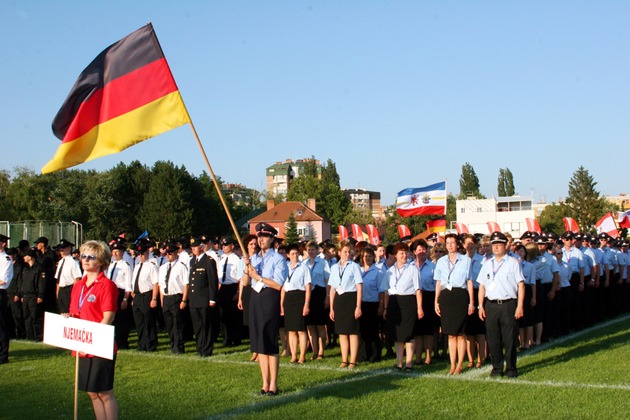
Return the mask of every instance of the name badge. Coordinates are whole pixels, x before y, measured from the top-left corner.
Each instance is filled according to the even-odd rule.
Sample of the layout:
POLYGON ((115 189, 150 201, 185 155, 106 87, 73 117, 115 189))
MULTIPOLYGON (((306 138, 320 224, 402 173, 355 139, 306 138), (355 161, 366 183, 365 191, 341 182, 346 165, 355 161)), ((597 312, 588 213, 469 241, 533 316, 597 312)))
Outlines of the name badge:
POLYGON ((488 291, 492 291, 496 288, 496 284, 494 281, 490 283, 487 288, 488 291))
POLYGON ((450 291, 452 290, 452 285, 447 283, 446 287, 445 288, 450 291))
POLYGON ((340 295, 344 294, 345 293, 343 289, 343 288, 340 287, 340 286, 335 289, 337 294, 340 295))
POLYGON ((262 281, 258 281, 253 287, 253 290, 257 292, 258 294, 264 287, 264 283, 262 281))

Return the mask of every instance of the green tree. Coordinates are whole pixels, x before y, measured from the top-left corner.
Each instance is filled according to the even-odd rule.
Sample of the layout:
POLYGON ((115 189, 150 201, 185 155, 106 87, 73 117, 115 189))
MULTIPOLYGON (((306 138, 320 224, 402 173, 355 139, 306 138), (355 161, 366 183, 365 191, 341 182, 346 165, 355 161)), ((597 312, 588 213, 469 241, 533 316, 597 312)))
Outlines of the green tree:
POLYGON ((298 234, 297 223, 294 215, 292 211, 286 223, 285 244, 292 244, 297 243, 301 240, 298 234))
POLYGON ((462 172, 459 183, 460 185, 460 193, 458 197, 460 199, 465 199, 469 197, 485 198, 480 191, 480 187, 479 180, 472 165, 467 161, 462 167, 462 172))
POLYGON ((561 203, 559 204, 552 204, 545 207, 539 216, 538 221, 543 232, 553 232, 557 234, 564 232, 564 225, 563 218, 569 216, 571 211, 566 205, 561 203))
POLYGON ((143 204, 137 216, 138 225, 149 231, 153 239, 161 240, 189 234, 193 218, 193 209, 191 205, 192 191, 192 178, 186 171, 184 167, 178 167, 170 162, 159 161, 155 163, 152 169, 152 176, 150 185, 145 195, 143 204))
POLYGON ((498 196, 502 197, 506 197, 515 195, 515 190, 514 186, 513 175, 509 168, 502 169, 502 167, 499 171, 497 192, 498 190, 498 196))
POLYGON ((592 229, 595 224, 605 213, 609 205, 596 189, 597 183, 584 167, 580 166, 573 174, 569 183, 569 192, 565 202, 570 210, 570 216, 574 218, 582 229, 588 230, 592 229))

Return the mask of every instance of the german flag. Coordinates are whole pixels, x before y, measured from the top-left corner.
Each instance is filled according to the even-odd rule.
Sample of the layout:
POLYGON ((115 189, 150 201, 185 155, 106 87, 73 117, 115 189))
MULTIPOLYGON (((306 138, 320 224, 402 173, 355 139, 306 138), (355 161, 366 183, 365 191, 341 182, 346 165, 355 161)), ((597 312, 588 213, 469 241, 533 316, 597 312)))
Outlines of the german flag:
POLYGON ((62 141, 53 159, 44 166, 41 173, 48 173, 68 168, 96 158, 119 152, 137 143, 190 122, 189 116, 151 24, 148 24, 112 45, 99 54, 81 74, 52 123, 53 134, 62 141))
POLYGON ((446 231, 446 220, 444 219, 435 219, 427 221, 426 226, 427 226, 427 230, 432 233, 442 233, 446 231))

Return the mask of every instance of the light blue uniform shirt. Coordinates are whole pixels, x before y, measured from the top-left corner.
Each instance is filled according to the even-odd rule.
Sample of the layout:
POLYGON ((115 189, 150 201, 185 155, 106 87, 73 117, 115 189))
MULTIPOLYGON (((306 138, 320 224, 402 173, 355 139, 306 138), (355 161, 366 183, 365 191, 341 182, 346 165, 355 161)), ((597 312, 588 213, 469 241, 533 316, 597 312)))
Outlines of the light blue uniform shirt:
POLYGON ((579 250, 581 250, 583 254, 584 264, 584 276, 591 275, 593 269, 596 265, 596 258, 594 254, 592 249, 588 247, 583 247, 579 250))
POLYGON ((479 288, 479 283, 477 282, 477 278, 485 259, 481 254, 475 253, 472 259, 471 260, 471 278, 473 282, 473 286, 475 290, 479 288))
POLYGON ((555 273, 559 272, 559 267, 556 259, 551 253, 545 252, 544 254, 539 256, 538 260, 540 264, 537 268, 537 280, 539 277, 542 284, 548 284, 553 282, 554 274, 555 273))
MULTIPOLYGON (((265 278, 270 279, 282 286, 288 276, 288 269, 285 258, 274 250, 270 249, 265 253, 264 257, 261 257, 260 253, 253 255, 250 259, 250 263, 256 270, 258 274, 265 278)), ((252 279, 252 287, 256 286, 257 282, 256 280, 252 279)), ((265 284, 263 288, 267 287, 265 284)))
POLYGON ((402 268, 398 269, 397 262, 386 271, 386 278, 388 286, 388 291, 389 295, 415 295, 415 292, 420 289, 420 272, 415 264, 411 263, 406 263, 402 268))
POLYGON ((311 281, 311 287, 326 287, 326 284, 330 276, 330 268, 327 261, 318 257, 316 257, 312 266, 310 259, 306 259, 301 263, 310 271, 311 281))
POLYGON ((580 269, 584 268, 584 260, 582 252, 578 249, 572 246, 568 251, 563 246, 562 251, 563 254, 562 257, 563 262, 567 262, 571 273, 579 273, 580 269))
POLYGON ((609 270, 613 270, 616 263, 615 255, 613 251, 607 245, 605 248, 601 248, 604 254, 603 260, 605 265, 606 264, 609 270))
POLYGON ((569 266, 569 263, 562 260, 562 261, 559 265, 559 275, 561 280, 560 285, 561 288, 570 287, 570 280, 572 273, 572 272, 569 266))
MULTIPOLYGON (((420 287, 422 291, 435 292, 435 282, 434 278, 435 264, 427 258, 420 268, 420 287)), ((415 265, 417 266, 417 262, 415 265)))
POLYGON ((521 270, 522 270, 526 285, 534 285, 536 282, 536 270, 535 265, 529 262, 525 261, 521 261, 521 270))
POLYGON ((330 269, 329 285, 335 289, 337 293, 355 292, 357 292, 356 285, 363 282, 360 266, 356 263, 352 261, 348 261, 343 269, 339 263, 334 264, 330 269))
POLYGON ((361 266, 363 281, 362 302, 380 302, 380 294, 386 291, 388 287, 385 276, 385 272, 379 269, 373 264, 366 272, 361 266))
POLYGON ((487 299, 494 300, 514 299, 518 297, 518 283, 524 282, 524 277, 522 272, 520 263, 516 258, 505 255, 498 263, 494 257, 484 263, 478 277, 478 282, 484 286, 487 299))
POLYGON ((284 290, 287 292, 293 291, 295 290, 306 291, 306 285, 311 283, 311 275, 310 271, 307 266, 303 264, 298 262, 295 268, 291 270, 291 263, 287 261, 287 272, 288 270, 287 278, 283 285, 284 290))
POLYGON ((450 263, 449 255, 445 255, 438 260, 436 266, 434 273, 434 281, 441 281, 441 290, 447 289, 450 284, 450 288, 458 288, 467 289, 467 281, 471 279, 471 260, 467 255, 457 254, 457 258, 454 264, 450 263))

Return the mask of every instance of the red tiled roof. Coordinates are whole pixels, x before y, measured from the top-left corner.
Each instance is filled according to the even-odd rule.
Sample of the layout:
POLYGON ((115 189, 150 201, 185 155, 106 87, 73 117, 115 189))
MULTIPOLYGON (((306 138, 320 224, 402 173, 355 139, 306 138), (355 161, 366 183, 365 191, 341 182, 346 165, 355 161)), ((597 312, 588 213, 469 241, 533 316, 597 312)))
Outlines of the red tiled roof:
POLYGON ((293 213, 296 222, 305 221, 324 221, 323 217, 313 211, 305 205, 299 202, 283 202, 276 205, 272 208, 260 214, 249 220, 249 224, 260 222, 286 222, 289 218, 291 213, 293 213))

